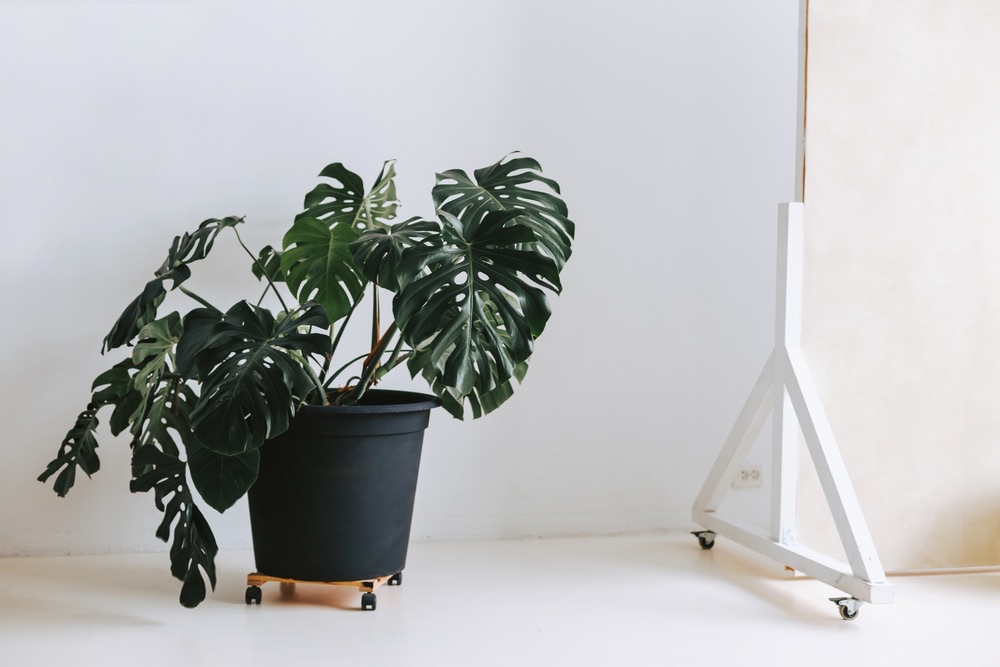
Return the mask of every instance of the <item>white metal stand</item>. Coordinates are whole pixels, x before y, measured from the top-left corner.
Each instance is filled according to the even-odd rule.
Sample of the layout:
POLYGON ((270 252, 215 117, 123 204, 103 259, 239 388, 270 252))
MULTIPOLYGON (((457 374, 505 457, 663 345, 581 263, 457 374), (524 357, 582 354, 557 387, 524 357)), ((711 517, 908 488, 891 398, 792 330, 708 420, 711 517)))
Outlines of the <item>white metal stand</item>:
POLYGON ((887 581, 858 501, 800 345, 803 253, 803 203, 781 204, 779 211, 775 346, 732 429, 692 509, 692 520, 709 530, 696 533, 703 548, 711 548, 717 533, 845 592, 850 598, 833 598, 845 619, 856 617, 861 601, 880 604, 893 603, 895 589, 887 581), (719 505, 754 442, 769 412, 773 415, 772 499, 769 532, 719 514, 719 505), (797 497, 799 426, 817 472, 849 563, 845 564, 797 543, 795 514, 797 497))

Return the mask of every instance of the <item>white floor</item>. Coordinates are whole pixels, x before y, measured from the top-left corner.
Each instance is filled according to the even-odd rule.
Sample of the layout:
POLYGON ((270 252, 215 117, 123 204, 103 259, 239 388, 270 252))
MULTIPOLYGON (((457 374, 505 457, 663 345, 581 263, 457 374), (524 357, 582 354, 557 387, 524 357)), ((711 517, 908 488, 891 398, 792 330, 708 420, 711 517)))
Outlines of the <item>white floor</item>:
POLYGON ((953 664, 1000 665, 1000 571, 896 578, 897 602, 893 605, 865 605, 856 621, 842 621, 829 598, 839 593, 818 581, 788 578, 776 564, 721 538, 714 549, 703 552, 689 535, 490 542, 413 544, 402 586, 379 588, 376 611, 359 611, 360 592, 340 587, 299 585, 294 595, 284 599, 277 583, 265 584, 262 605, 249 607, 244 603, 245 575, 253 569, 252 555, 241 551, 220 554, 219 588, 197 610, 185 610, 176 603, 178 585, 168 574, 167 554, 0 559, 0 666, 9 667, 62 664, 78 666, 321 665, 489 666, 534 665, 708 665, 881 667, 953 664))

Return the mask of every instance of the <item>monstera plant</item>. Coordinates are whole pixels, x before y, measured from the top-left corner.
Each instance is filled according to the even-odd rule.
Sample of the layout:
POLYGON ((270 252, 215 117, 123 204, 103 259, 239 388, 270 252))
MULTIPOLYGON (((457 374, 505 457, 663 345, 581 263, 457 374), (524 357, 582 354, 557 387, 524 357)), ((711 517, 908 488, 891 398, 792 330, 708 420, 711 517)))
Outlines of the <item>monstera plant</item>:
POLYGON ((326 166, 278 248, 248 249, 238 234, 240 216, 206 220, 194 231, 175 238, 162 265, 117 320, 104 340, 102 352, 129 346, 132 353, 95 379, 90 399, 39 480, 54 478, 54 490, 62 497, 73 487, 78 469, 89 476, 98 471, 98 413, 109 407, 111 435, 129 434, 132 452, 132 492, 151 492, 163 518, 155 535, 170 544, 171 573, 182 581, 181 603, 193 607, 206 597, 206 579, 214 589, 216 542, 194 494, 222 513, 244 495, 257 478, 261 444, 286 430, 302 404, 355 403, 389 371, 404 364, 412 376, 422 376, 447 410, 456 417, 488 414, 512 395, 513 383, 524 378, 533 347, 551 315, 545 292, 560 292, 560 272, 570 255, 574 229, 556 182, 543 176, 537 161, 515 153, 470 175, 460 169, 441 172, 431 192, 437 219, 397 219, 394 162, 386 162, 371 188, 339 162, 326 166), (229 230, 249 256, 253 297, 223 310, 190 289, 191 265, 207 257, 218 237, 229 230), (371 305, 371 347, 352 353, 340 349, 345 330, 362 303, 371 305), (392 292, 393 322, 381 325, 379 291, 392 292), (179 292, 192 300, 195 306, 183 314, 162 306, 179 292))

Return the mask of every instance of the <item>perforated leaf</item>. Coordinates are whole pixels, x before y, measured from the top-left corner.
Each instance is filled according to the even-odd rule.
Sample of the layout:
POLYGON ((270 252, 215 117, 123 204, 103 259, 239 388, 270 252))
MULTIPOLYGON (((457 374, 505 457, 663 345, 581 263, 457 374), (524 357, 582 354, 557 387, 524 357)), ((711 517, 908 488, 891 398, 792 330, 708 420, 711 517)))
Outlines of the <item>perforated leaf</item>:
POLYGON ((512 153, 491 166, 475 170, 471 179, 464 170, 449 170, 437 175, 437 183, 432 192, 435 204, 441 210, 467 221, 481 221, 489 212, 506 211, 521 211, 525 216, 518 222, 532 230, 536 238, 526 243, 548 255, 560 270, 570 256, 575 224, 569 219, 565 202, 561 199, 559 184, 543 176, 538 161, 512 153))
POLYGON ((366 280, 353 261, 349 246, 364 232, 376 229, 388 229, 397 207, 394 164, 390 160, 384 166, 372 189, 366 193, 362 179, 339 163, 329 164, 319 175, 330 180, 316 186, 305 198, 305 208, 297 217, 292 227, 283 238, 280 265, 289 286, 301 303, 313 299, 325 309, 331 322, 336 322, 347 316, 363 294, 366 280))
POLYGON ((379 228, 363 233, 350 247, 354 261, 368 280, 376 282, 382 287, 394 292, 399 290, 401 282, 409 282, 415 276, 407 275, 399 276, 398 267, 404 251, 420 244, 439 245, 441 226, 437 221, 429 221, 418 218, 412 218, 387 228, 379 228))
POLYGON ((132 493, 154 491, 155 506, 164 514, 155 536, 171 545, 169 554, 173 576, 183 582, 180 594, 180 603, 186 607, 194 607, 204 600, 207 591, 205 576, 214 590, 216 583, 215 558, 218 552, 218 547, 210 527, 195 503, 186 478, 186 464, 178 458, 162 452, 153 445, 143 445, 133 452, 133 467, 145 471, 130 483, 132 493))
POLYGON ((266 440, 284 431, 296 409, 316 387, 300 360, 307 360, 310 355, 325 355, 330 349, 330 337, 324 333, 303 333, 301 329, 328 326, 325 314, 317 304, 311 302, 278 321, 267 309, 252 306, 244 301, 231 308, 214 330, 211 338, 196 358, 204 380, 198 402, 192 414, 192 427, 199 441, 207 448, 220 454, 233 455, 257 448, 266 440))
POLYGON ((241 223, 243 218, 230 216, 222 219, 208 219, 201 223, 196 231, 175 237, 168 251, 167 257, 163 263, 155 272, 155 278, 147 283, 143 290, 124 310, 104 340, 102 352, 122 346, 132 340, 144 326, 156 318, 157 310, 167 291, 165 283, 171 281, 173 290, 190 277, 191 273, 188 264, 205 258, 212 248, 216 237, 221 230, 241 223))
POLYGON ((540 252, 523 248, 534 237, 530 229, 519 222, 519 212, 490 212, 482 218, 465 222, 444 212, 443 246, 416 246, 403 254, 399 272, 420 277, 405 285, 394 300, 394 311, 403 336, 416 351, 409 363, 410 370, 429 379, 433 390, 447 403, 471 396, 477 405, 481 405, 480 397, 489 396, 488 407, 496 407, 510 393, 501 388, 533 351, 533 339, 542 332, 550 312, 544 289, 559 292, 560 286, 556 263, 540 252))

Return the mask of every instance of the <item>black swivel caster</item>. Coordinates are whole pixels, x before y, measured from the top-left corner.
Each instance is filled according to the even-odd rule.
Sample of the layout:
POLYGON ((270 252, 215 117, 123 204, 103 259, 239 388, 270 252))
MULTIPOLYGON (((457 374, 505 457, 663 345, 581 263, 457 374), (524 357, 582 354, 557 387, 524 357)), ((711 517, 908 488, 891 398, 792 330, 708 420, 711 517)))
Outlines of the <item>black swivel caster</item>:
POLYGON ((706 531, 693 531, 692 533, 698 540, 700 547, 704 550, 708 550, 713 548, 715 543, 716 533, 712 531, 704 530, 706 531))
POLYGON ((400 586, 402 583, 402 572, 397 573, 388 579, 387 585, 394 586, 400 586))
POLYGON ((361 606, 362 610, 369 610, 374 611, 376 608, 376 594, 369 592, 367 592, 362 595, 361 606))
POLYGON ((261 588, 257 586, 248 586, 246 590, 245 597, 246 604, 250 605, 255 603, 259 605, 261 604, 262 596, 261 588))

